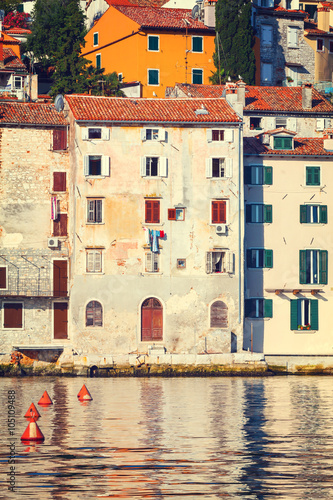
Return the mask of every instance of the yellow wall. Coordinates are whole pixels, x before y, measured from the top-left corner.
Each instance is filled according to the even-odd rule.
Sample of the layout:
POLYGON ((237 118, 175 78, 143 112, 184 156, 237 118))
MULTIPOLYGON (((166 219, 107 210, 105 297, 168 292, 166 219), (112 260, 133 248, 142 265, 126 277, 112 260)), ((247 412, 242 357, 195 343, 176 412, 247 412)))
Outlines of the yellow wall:
POLYGON ((326 81, 331 81, 332 77, 333 67, 333 54, 329 52, 329 42, 333 40, 332 38, 324 37, 322 38, 324 43, 324 52, 317 52, 317 40, 305 37, 306 42, 310 45, 315 54, 315 75, 314 73, 315 82, 326 81))
MULTIPOLYGON (((96 54, 101 54, 101 65, 107 73, 115 71, 122 74, 125 82, 138 81, 142 82, 142 97, 153 97, 155 92, 157 97, 164 97, 166 86, 173 86, 176 82, 185 83, 192 83, 192 68, 203 69, 203 84, 209 84, 209 77, 215 69, 212 56, 215 49, 214 41, 215 37, 213 34, 203 36, 203 53, 191 53, 191 32, 187 37, 185 33, 173 32, 163 32, 151 31, 150 34, 159 36, 159 52, 148 52, 148 32, 135 33, 139 30, 139 25, 122 14, 111 6, 89 32, 86 37, 86 45, 82 54, 95 50, 86 56, 95 66, 96 60, 96 54), (159 69, 159 86, 151 86, 147 84, 147 69, 159 69), (132 34, 136 34, 100 50, 97 48, 132 34), (93 47, 93 36, 95 32, 99 33, 99 47, 93 47), (186 53, 187 55, 187 71, 186 68, 186 53)), ((202 33, 194 33, 195 36, 202 36, 202 33)))

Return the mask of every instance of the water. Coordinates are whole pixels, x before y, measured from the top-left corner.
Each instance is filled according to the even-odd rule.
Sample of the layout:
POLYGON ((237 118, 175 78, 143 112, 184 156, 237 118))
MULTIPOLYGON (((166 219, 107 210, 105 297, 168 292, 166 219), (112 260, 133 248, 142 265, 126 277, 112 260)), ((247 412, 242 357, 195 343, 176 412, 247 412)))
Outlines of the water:
POLYGON ((1 475, 0 498, 75 499, 116 498, 129 499, 276 499, 333 499, 333 380, 329 377, 289 377, 262 378, 180 378, 120 379, 42 378, 0 379, 2 415, 0 469, 4 474, 10 473, 9 454, 11 441, 15 446, 15 492, 8 491, 8 475, 1 475), (46 389, 55 404, 46 408, 37 407, 41 415, 38 423, 45 437, 44 443, 30 446, 22 444, 20 438, 28 424, 23 417, 32 401, 36 404, 46 389), (8 390, 15 390, 15 434, 11 437, 7 428, 7 412, 8 390), (77 401, 77 394, 85 382, 93 397, 93 401, 85 404, 77 401))

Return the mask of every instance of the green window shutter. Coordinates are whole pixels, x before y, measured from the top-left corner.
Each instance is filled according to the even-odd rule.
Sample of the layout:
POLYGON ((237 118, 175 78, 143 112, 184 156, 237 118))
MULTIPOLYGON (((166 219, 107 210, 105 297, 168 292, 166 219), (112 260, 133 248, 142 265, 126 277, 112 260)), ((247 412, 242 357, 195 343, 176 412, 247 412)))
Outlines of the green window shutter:
POLYGON ((319 222, 322 223, 327 223, 327 206, 325 205, 319 207, 319 222))
POLYGON ((264 267, 267 268, 272 268, 273 266, 273 250, 265 250, 264 253, 264 267))
POLYGON ((273 180, 272 177, 273 176, 272 167, 265 166, 264 169, 264 184, 268 185, 272 185, 273 182, 271 181, 273 180))
POLYGON ((272 205, 264 205, 264 222, 268 223, 272 223, 272 205))
POLYGON ((298 330, 298 317, 297 313, 298 311, 297 303, 298 303, 297 299, 292 299, 290 302, 291 306, 290 319, 290 329, 293 330, 298 330))
POLYGON ((313 185, 320 185, 320 167, 313 167, 313 185))
POLYGON ((312 167, 306 167, 306 185, 313 185, 313 174, 312 167))
POLYGON ((251 184, 251 173, 252 167, 250 166, 246 166, 244 172, 244 180, 245 184, 251 184))
POLYGON ((300 250, 299 259, 299 279, 301 284, 305 284, 306 282, 306 250, 300 250))
POLYGON ((327 274, 328 266, 327 267, 328 259, 328 252, 326 251, 320 251, 319 258, 319 283, 322 284, 327 284, 328 280, 328 272, 327 274))
POLYGON ((306 205, 300 205, 300 223, 306 223, 307 221, 307 209, 306 205))
POLYGON ((273 303, 272 299, 264 299, 264 317, 271 318, 273 317, 273 303))
POLYGON ((309 301, 311 302, 310 317, 310 326, 312 330, 318 330, 319 327, 318 323, 318 300, 312 299, 309 301))
POLYGON ((283 138, 283 149, 291 149, 292 147, 292 138, 288 137, 284 137, 286 138, 283 138))

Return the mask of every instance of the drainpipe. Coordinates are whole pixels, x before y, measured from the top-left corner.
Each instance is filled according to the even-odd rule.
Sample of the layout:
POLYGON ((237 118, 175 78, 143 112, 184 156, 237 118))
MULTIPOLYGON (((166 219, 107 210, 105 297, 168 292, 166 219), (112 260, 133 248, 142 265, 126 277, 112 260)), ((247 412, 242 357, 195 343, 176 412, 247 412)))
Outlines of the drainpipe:
POLYGON ((239 186, 238 194, 239 196, 238 210, 239 238, 239 246, 238 250, 239 254, 239 270, 238 268, 239 276, 239 284, 238 282, 239 290, 239 307, 238 320, 239 324, 241 323, 243 302, 242 289, 242 280, 243 258, 241 258, 242 252, 242 215, 242 205, 243 207, 242 199, 243 195, 241 187, 242 185, 242 164, 243 160, 242 147, 242 131, 243 123, 239 123, 238 128, 239 131, 238 136, 239 141, 238 148, 238 164, 239 186))

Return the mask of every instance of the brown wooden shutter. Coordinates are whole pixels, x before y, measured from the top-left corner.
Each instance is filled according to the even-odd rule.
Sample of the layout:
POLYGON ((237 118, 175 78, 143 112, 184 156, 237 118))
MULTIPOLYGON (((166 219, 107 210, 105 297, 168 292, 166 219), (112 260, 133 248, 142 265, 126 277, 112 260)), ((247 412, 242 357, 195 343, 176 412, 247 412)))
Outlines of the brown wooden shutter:
POLYGON ((53 260, 53 296, 58 297, 63 297, 67 296, 67 289, 68 275, 67 271, 68 265, 66 260, 53 260))
POLYGON ((4 328, 22 328, 23 324, 22 317, 23 319, 22 310, 23 308, 21 303, 5 303, 4 306, 4 328))
POLYGON ((152 201, 150 200, 146 200, 145 203, 145 222, 148 223, 152 222, 152 201))
POLYGON ((0 267, 0 289, 6 289, 7 287, 7 282, 6 278, 7 274, 7 268, 5 267, 0 267))
POLYGON ((65 192, 66 190, 66 172, 54 172, 53 175, 53 191, 58 192, 65 192))
POLYGON ((146 200, 145 203, 145 222, 148 223, 159 223, 160 221, 160 202, 157 200, 146 200))
POLYGON ((68 303, 62 303, 54 302, 54 339, 67 339, 68 335, 68 303))
POLYGON ((67 236, 67 214, 58 214, 58 218, 54 221, 53 226, 53 236, 67 236))
POLYGON ((218 211, 218 203, 217 201, 213 201, 212 204, 212 223, 217 223, 219 222, 218 217, 219 212, 218 211))
POLYGON ((226 223, 226 201, 220 200, 222 201, 212 201, 212 223, 215 223, 222 224, 226 223))
POLYGON ((67 149, 67 131, 66 127, 61 129, 57 129, 53 130, 53 150, 56 151, 63 150, 67 149))
POLYGON ((168 220, 176 220, 176 209, 168 209, 168 220))
POLYGON ((159 223, 160 221, 160 202, 158 201, 153 201, 153 221, 151 222, 155 223, 159 223))
POLYGON ((219 221, 217 222, 222 223, 226 223, 226 202, 224 201, 219 201, 219 221))

